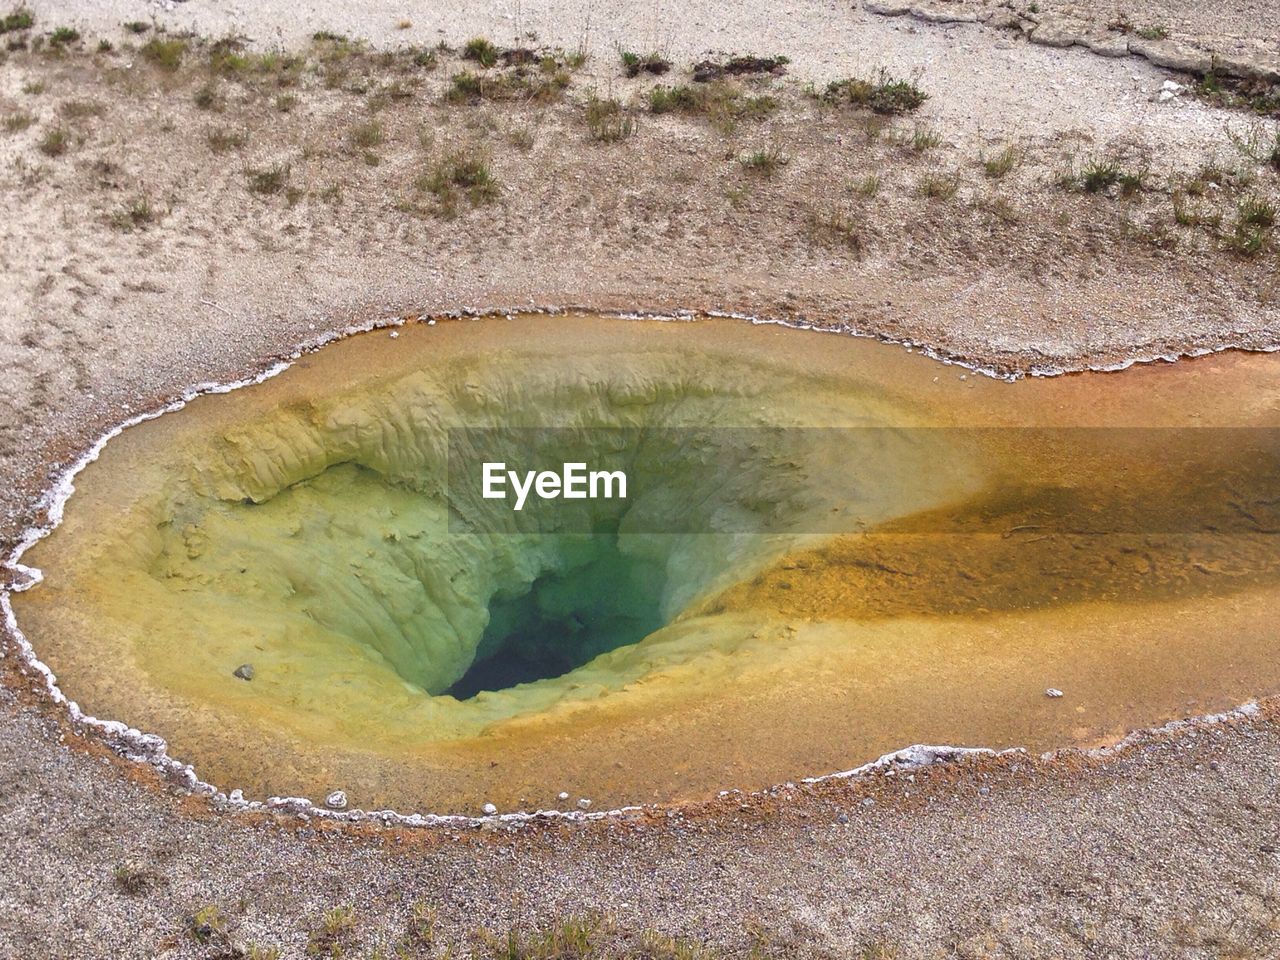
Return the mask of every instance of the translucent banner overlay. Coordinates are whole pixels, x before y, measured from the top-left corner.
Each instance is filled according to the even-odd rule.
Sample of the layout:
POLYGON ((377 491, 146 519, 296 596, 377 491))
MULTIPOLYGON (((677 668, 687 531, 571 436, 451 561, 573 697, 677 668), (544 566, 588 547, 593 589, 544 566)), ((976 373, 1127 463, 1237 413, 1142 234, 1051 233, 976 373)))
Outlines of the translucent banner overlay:
POLYGON ((697 427, 677 428, 461 428, 449 430, 446 488, 450 533, 495 534, 563 533, 702 534, 972 533, 1017 536, 1136 534, 1271 534, 1280 532, 1280 430, 1252 428, 1183 428, 697 427))

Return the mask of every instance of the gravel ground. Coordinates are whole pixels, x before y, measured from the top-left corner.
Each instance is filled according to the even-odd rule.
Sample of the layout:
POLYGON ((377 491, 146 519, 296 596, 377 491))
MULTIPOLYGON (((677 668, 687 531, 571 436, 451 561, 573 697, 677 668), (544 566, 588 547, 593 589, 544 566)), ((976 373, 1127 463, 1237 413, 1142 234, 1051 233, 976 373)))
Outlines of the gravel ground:
MULTIPOLYGON (((375 167, 345 147, 347 131, 373 108, 341 91, 305 87, 287 116, 271 106, 277 93, 227 82, 225 111, 211 115, 192 104, 200 77, 153 75, 129 58, 11 56, 0 68, 0 113, 31 112, 33 126, 0 138, 0 420, 1 536, 11 539, 38 514, 31 505, 51 474, 106 427, 196 382, 236 376, 350 321, 420 310, 574 303, 604 309, 722 308, 843 323, 1007 370, 1071 369, 1233 344, 1275 345, 1275 247, 1247 262, 1223 249, 1222 237, 1171 220, 1170 198, 1214 159, 1250 169, 1200 200, 1228 219, 1243 196, 1276 193, 1275 175, 1241 157, 1226 131, 1247 139, 1256 119, 1157 94, 1169 76, 1144 61, 1035 46, 979 24, 938 26, 834 3, 651 6, 545 4, 420 10, 385 4, 148 4, 32 2, 41 27, 70 22, 123 48, 122 21, 142 18, 293 46, 321 27, 391 45, 522 35, 593 53, 566 103, 440 108, 434 97, 454 63, 423 81, 432 96, 380 112, 387 142, 375 167), (637 137, 612 147, 589 142, 580 115, 584 93, 644 97, 616 68, 614 45, 664 51, 682 67, 709 50, 783 53, 793 58, 776 117, 727 132, 696 118, 643 116, 637 137), (482 142, 504 184, 500 203, 446 220, 405 211, 405 182, 446 147, 482 142), (814 110, 802 86, 881 66, 918 76, 932 98, 917 118, 882 131, 868 118, 814 110), (1079 196, 1055 185, 1063 165, 1103 151, 1148 168, 1159 185, 1132 198, 1079 196), (298 202, 246 193, 245 166, 291 162, 298 202), (735 157, 767 146, 786 150, 790 163, 773 179, 748 179, 735 157), (1020 143, 1024 160, 1006 181, 989 182, 980 161, 1007 143, 1020 143), (213 124, 252 131, 239 152, 212 155, 205 136, 213 124), (120 211, 140 195, 154 201, 156 222, 121 229, 120 211), (66 155, 43 156, 38 139, 61 123, 76 134, 66 155), (946 202, 921 196, 922 178, 957 174, 959 190, 946 202), (940 132, 945 144, 919 154, 901 145, 919 122, 940 132), (107 108, 71 121, 67 101, 88 98, 107 108), (870 172, 885 181, 876 196, 849 199, 870 172), (343 187, 339 205, 320 199, 335 182, 343 187)), ((10 649, 5 656, 0 751, 0 957, 213 956, 187 934, 187 916, 211 903, 231 917, 231 936, 300 955, 324 908, 356 905, 355 957, 401 936, 414 901, 438 906, 445 937, 600 909, 628 928, 651 927, 747 953, 756 940, 782 956, 1224 957, 1278 954, 1277 790, 1280 738, 1272 714, 1172 736, 1156 736, 1105 759, 971 761, 868 783, 836 784, 599 825, 481 833, 366 829, 337 834, 288 817, 224 816, 80 738, 32 690, 10 649), (124 862, 155 876, 134 896, 114 876, 124 862)), ((1132 19, 1177 18, 1177 29, 1275 43, 1269 7, 1164 3, 1136 8, 1132 19)))

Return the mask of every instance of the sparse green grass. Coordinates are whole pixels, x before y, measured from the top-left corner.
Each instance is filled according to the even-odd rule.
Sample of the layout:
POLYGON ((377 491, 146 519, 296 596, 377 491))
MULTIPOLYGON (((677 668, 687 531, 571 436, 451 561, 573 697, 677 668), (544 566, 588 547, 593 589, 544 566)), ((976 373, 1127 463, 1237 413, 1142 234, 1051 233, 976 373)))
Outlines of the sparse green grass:
POLYGON ((282 193, 291 175, 291 168, 289 164, 279 162, 264 168, 246 168, 247 185, 250 192, 259 195, 272 195, 282 193))
POLYGON ((24 131, 34 124, 35 120, 34 115, 28 112, 20 110, 6 115, 1 124, 5 132, 12 133, 24 131))
POLYGON ((127 861, 116 866, 113 871, 112 876, 117 886, 127 894, 136 896, 145 893, 154 886, 158 879, 154 872, 139 864, 127 861))
POLYGON ((157 216, 147 196, 137 196, 111 217, 111 223, 117 229, 127 232, 144 228, 155 222, 157 216))
POLYGON ((1256 196, 1246 198, 1239 203, 1235 222, 1232 230, 1225 240, 1226 248, 1244 258, 1254 258, 1268 246, 1272 230, 1276 223, 1278 211, 1276 205, 1270 201, 1256 196))
POLYGON ((39 95, 46 91, 46 84, 42 81, 29 81, 24 83, 21 89, 24 94, 33 95, 39 95))
POLYGON ((479 153, 458 151, 435 164, 417 178, 415 185, 419 190, 434 195, 438 201, 440 213, 448 217, 456 215, 459 198, 464 197, 475 207, 495 201, 501 192, 500 184, 494 175, 486 157, 479 153))
POLYGON ((136 21, 128 21, 123 24, 123 29, 127 32, 135 35, 139 35, 147 32, 151 29, 151 25, 147 22, 134 20, 136 21))
POLYGON ((631 51, 619 50, 620 56, 626 76, 633 78, 644 72, 653 75, 661 75, 667 73, 671 68, 671 62, 666 58, 656 51, 641 55, 631 51))
POLYGON ((559 69, 549 74, 545 72, 532 73, 521 67, 514 71, 488 75, 463 71, 450 78, 450 85, 444 96, 445 101, 453 103, 476 103, 487 100, 500 101, 524 100, 536 102, 549 102, 559 98, 571 82, 567 72, 559 69))
POLYGON ((221 112, 225 107, 225 101, 216 84, 211 82, 199 86, 193 95, 193 101, 199 109, 215 112, 221 112))
POLYGON ((775 98, 767 95, 745 96, 738 87, 722 80, 696 85, 656 86, 649 91, 649 109, 652 114, 679 113, 706 118, 718 126, 722 132, 729 132, 739 120, 763 120, 778 109, 779 104, 775 98))
POLYGON ((189 918, 188 931, 193 940, 198 944, 207 945, 221 941, 226 937, 227 929, 227 919, 216 905, 210 904, 201 907, 189 918))
MULTIPOLYGON (((216 153, 222 153, 243 148, 248 143, 249 135, 247 131, 242 129, 222 128, 210 128, 206 135, 206 141, 209 147, 216 153)), ((259 192, 276 192, 274 191, 255 191, 259 192)))
POLYGON ((0 34, 30 29, 34 26, 35 20, 34 16, 29 9, 21 6, 14 8, 11 12, 0 18, 0 34))
POLYGON ((163 38, 154 36, 140 48, 140 55, 150 63, 162 70, 169 72, 176 72, 181 65, 188 48, 187 40, 180 38, 163 38))
POLYGON ((518 125, 513 127, 508 131, 507 140, 512 146, 523 152, 527 152, 532 149, 536 141, 535 130, 529 125, 518 125))
POLYGON ((636 132, 636 123, 634 118, 624 111, 621 103, 615 98, 601 98, 591 94, 584 109, 589 132, 592 139, 606 143, 614 143, 630 138, 636 132))
POLYGON ((866 245, 863 224, 855 214, 840 208, 834 208, 824 211, 814 211, 809 215, 808 226, 810 237, 819 243, 846 248, 859 256, 863 254, 866 245))
POLYGON ((278 112, 285 113, 292 112, 298 104, 299 100, 297 96, 293 94, 281 94, 275 98, 275 108, 278 112))
POLYGON ((1153 41, 1163 40, 1169 38, 1169 31, 1165 26, 1158 24, 1152 24, 1133 31, 1141 38, 1153 41))
POLYGON ((944 141, 941 135, 928 127, 916 126, 909 136, 905 136, 901 141, 906 148, 915 153, 923 153, 942 145, 944 141))
POLYGON ((410 62, 417 68, 428 71, 436 69, 438 65, 438 56, 436 51, 428 48, 415 48, 410 53, 410 62))
POLYGON ((655 114, 662 114, 672 112, 699 112, 707 100, 703 92, 688 85, 679 85, 672 87, 657 86, 651 89, 649 96, 650 111, 655 114))
POLYGON ((49 157, 58 157, 64 155, 69 145, 69 136, 64 128, 54 127, 47 130, 37 142, 37 147, 41 153, 49 157))
POLYGON ((988 179, 998 180, 1004 177, 1020 162, 1021 153, 1016 144, 1009 144, 997 153, 989 157, 983 155, 982 162, 985 175, 988 179))
POLYGON ((65 101, 59 106, 58 111, 61 116, 69 120, 78 120, 105 116, 108 107, 99 101, 78 99, 65 101))
POLYGON ((781 168, 790 162, 790 158, 775 148, 754 151, 739 157, 739 162, 744 170, 770 177, 774 176, 781 168))
POLYGON ((1079 179, 1081 188, 1088 193, 1099 193, 1119 182, 1120 170, 1116 163, 1106 160, 1095 159, 1089 161, 1081 172, 1079 179))
POLYGON ((873 197, 879 194, 882 184, 882 178, 877 174, 873 173, 865 176, 862 179, 851 185, 854 192, 865 197, 873 197))
POLYGON ((502 933, 483 930, 475 935, 475 946, 472 956, 477 960, 715 960, 720 955, 697 943, 660 934, 653 930, 623 931, 607 918, 588 916, 561 919, 536 928, 514 928, 502 933))
POLYGON ((465 59, 476 61, 485 69, 496 65, 501 53, 497 46, 484 37, 476 37, 467 41, 463 48, 462 54, 465 59))
POLYGON ((1275 226, 1277 215, 1277 206, 1273 203, 1260 197, 1250 197, 1241 201, 1237 208, 1238 222, 1253 226, 1268 228, 1275 226))
POLYGON ((1094 158, 1087 162, 1077 177, 1064 179, 1064 184, 1068 186, 1076 186, 1085 193, 1096 194, 1104 192, 1113 187, 1118 187, 1121 195, 1127 197, 1134 195, 1144 189, 1148 173, 1145 169, 1130 170, 1122 167, 1116 161, 1106 158, 1094 158))
POLYGON ((873 79, 851 78, 830 82, 822 96, 823 101, 834 104, 846 104, 869 109, 876 113, 887 115, 899 115, 917 111, 930 97, 912 80, 894 77, 882 69, 873 79))
POLYGON ((49 39, 50 44, 55 47, 61 47, 76 43, 80 40, 81 35, 76 29, 66 26, 62 26, 57 28, 50 34, 49 39))
POLYGON ((357 923, 354 909, 350 906, 340 906, 327 911, 321 919, 320 925, 311 932, 306 950, 307 956, 318 957, 340 957, 346 948, 354 942, 357 923))
POLYGON ((385 139, 385 132, 382 124, 375 120, 371 120, 361 123, 352 128, 349 134, 349 140, 353 147, 362 150, 369 150, 382 144, 385 139))
POLYGON ((918 193, 926 199, 951 200, 958 191, 960 180, 959 173, 946 173, 932 172, 926 174, 918 181, 917 186, 918 193))

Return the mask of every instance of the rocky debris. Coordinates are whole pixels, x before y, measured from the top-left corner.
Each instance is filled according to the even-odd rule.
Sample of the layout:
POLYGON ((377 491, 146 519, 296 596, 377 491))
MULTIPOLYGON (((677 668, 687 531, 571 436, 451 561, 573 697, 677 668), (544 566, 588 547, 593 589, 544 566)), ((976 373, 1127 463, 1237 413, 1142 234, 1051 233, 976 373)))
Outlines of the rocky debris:
POLYGON ((344 791, 340 790, 334 790, 325 796, 324 803, 327 808, 334 810, 344 810, 348 805, 348 798, 344 791))
POLYGON ((577 805, 580 809, 585 810, 589 809, 592 805, 592 801, 586 798, 582 798, 578 800, 577 805))
POLYGON ((1066 48, 1076 45, 1081 39, 1080 34, 1071 25, 1064 21, 1056 18, 1042 20, 1027 36, 1031 42, 1039 45, 1060 48, 1066 48))
POLYGON ((1280 55, 1262 46, 1242 53, 1239 49, 1221 52, 1209 38, 1200 43, 1186 38, 1175 39, 1164 36, 1143 36, 1117 29, 1114 23, 1095 22, 1073 15, 1021 12, 989 0, 965 3, 954 0, 934 0, 928 3, 911 3, 900 0, 864 0, 863 7, 869 13, 888 17, 906 16, 932 24, 982 23, 995 30, 1019 32, 1034 44, 1061 49, 1080 45, 1098 55, 1109 57, 1137 56, 1165 69, 1202 76, 1208 75, 1280 83, 1280 55))
POLYGON ((570 799, 570 793, 561 791, 558 795, 558 801, 564 801, 570 799))
POLYGON ((1103 35, 1093 35, 1084 37, 1079 43, 1095 54, 1106 57, 1124 57, 1130 54, 1128 41, 1126 37, 1109 34, 1103 35))
POLYGON ((1063 691, 1055 688, 1048 688, 1045 692, 1045 696, 1052 699, 1062 698, 1064 695, 1063 691))
POLYGON ((1203 75, 1214 69, 1214 57, 1208 52, 1178 41, 1168 39, 1158 40, 1150 40, 1139 37, 1130 37, 1128 41, 1128 49, 1131 54, 1143 57, 1155 65, 1178 71, 1203 75))
POLYGON ((485 803, 481 809, 484 815, 489 816, 494 816, 497 812, 497 807, 492 803, 485 803))
POLYGON ((1166 80, 1158 91, 1157 98, 1159 102, 1167 102, 1181 95, 1187 90, 1186 86, 1175 81, 1171 80, 1166 80))
POLYGON ((776 76, 785 73, 785 67, 789 59, 781 56, 775 57, 736 56, 724 62, 705 60, 694 64, 692 79, 696 82, 707 82, 729 76, 736 76, 754 74, 770 74, 776 76))
POLYGON ((255 676, 255 669, 251 663, 244 663, 237 667, 233 672, 234 676, 246 681, 252 681, 255 676))

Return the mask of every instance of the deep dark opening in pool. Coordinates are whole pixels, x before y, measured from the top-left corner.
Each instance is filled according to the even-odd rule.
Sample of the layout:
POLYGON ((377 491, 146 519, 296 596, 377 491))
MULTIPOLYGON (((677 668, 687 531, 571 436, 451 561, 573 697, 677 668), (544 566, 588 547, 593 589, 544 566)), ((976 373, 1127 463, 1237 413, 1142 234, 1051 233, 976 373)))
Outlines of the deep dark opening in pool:
POLYGON ((614 533, 559 537, 558 563, 529 582, 498 591, 488 600, 489 621, 469 670, 445 692, 458 699, 468 699, 483 691, 496 691, 522 684, 562 676, 602 654, 637 642, 663 625, 661 597, 666 575, 662 563, 623 552, 614 533))

